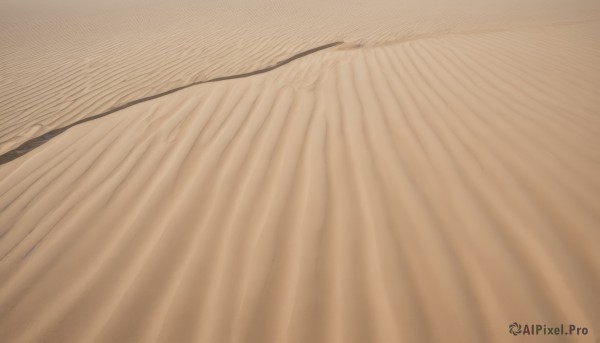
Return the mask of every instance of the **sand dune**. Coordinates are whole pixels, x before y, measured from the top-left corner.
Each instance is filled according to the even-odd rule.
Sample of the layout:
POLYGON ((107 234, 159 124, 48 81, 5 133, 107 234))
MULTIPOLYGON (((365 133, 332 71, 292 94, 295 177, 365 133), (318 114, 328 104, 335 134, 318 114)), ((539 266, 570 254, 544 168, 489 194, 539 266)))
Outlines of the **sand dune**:
MULTIPOLYGON (((0 341, 15 342, 503 342, 515 339, 508 332, 508 323, 572 323, 590 328, 588 337, 569 337, 576 341, 594 342, 600 331, 600 230, 600 111, 600 21, 583 21, 504 30, 442 34, 372 46, 349 43, 319 51, 264 74, 194 86, 73 127, 28 154, 0 166, 0 341)), ((118 102, 87 100, 74 108, 87 109, 67 120, 48 113, 44 128, 56 127, 118 102)), ((7 134, 22 121, 37 124, 24 113, 2 128, 7 134)), ((38 93, 58 77, 49 72, 38 93)), ((40 133, 32 128, 16 142, 40 133)), ((563 337, 537 337, 542 341, 562 341, 563 337)), ((25 107, 27 94, 13 104, 25 107)), ((49 105, 40 100, 38 109, 49 105)))
POLYGON ((90 121, 99 119, 106 116, 138 104, 171 94, 190 87, 206 83, 210 83, 228 80, 243 78, 268 72, 285 65, 305 56, 318 52, 322 50, 343 44, 343 42, 333 42, 298 53, 284 60, 278 62, 273 65, 250 72, 239 74, 219 77, 203 81, 198 81, 185 85, 170 89, 164 92, 141 98, 136 99, 113 108, 104 112, 83 118, 66 126, 57 128, 38 136, 28 140, 16 148, 1 155, 0 156, 0 165, 7 163, 29 152, 69 129, 76 126, 90 121))
POLYGON ((289 0, 225 0, 218 2, 187 0, 133 0, 121 1, 63 0, 50 2, 43 0, 0 0, 0 155, 32 138, 133 101, 192 83, 224 76, 247 73, 271 65, 296 53, 336 41, 370 45, 455 32, 474 32, 511 29, 516 27, 596 19, 600 16, 600 4, 590 0, 503 0, 438 0, 420 1, 374 0, 369 2, 354 0, 310 0, 301 2, 289 0))

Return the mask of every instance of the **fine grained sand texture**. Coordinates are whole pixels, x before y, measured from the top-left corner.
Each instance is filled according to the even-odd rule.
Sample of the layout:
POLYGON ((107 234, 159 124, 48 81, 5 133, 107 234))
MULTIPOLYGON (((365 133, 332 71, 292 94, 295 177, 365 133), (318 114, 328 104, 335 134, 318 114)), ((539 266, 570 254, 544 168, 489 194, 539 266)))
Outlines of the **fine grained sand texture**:
POLYGON ((93 115, 107 111, 126 103, 195 82, 254 71, 311 48, 338 41, 368 46, 453 33, 481 32, 594 20, 600 17, 600 3, 596 0, 274 0, 118 0, 0 0, 0 155, 15 148, 27 140, 93 115))
POLYGON ((0 166, 0 342, 451 342, 596 342, 600 335, 600 8, 595 2, 537 1, 469 1, 408 3, 348 1, 326 1, 318 11, 304 4, 281 1, 215 2, 192 6, 190 1, 140 2, 61 1, 61 5, 1 0, 0 122, 1 154, 34 137, 132 101, 198 81, 259 70, 314 47, 338 41, 345 43, 312 53, 266 73, 192 86, 72 127, 28 153, 0 166), (587 326, 588 336, 512 337, 507 326, 514 321, 527 324, 587 326))

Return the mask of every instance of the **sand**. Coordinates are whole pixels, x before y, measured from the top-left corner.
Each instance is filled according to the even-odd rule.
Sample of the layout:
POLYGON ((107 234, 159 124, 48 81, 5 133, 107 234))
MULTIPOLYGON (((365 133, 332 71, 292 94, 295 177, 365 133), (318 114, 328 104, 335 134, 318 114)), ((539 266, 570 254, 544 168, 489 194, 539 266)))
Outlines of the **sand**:
POLYGON ((452 2, 332 1, 304 4, 281 1, 225 1, 202 5, 186 1, 67 1, 49 5, 37 0, 1 0, 0 9, 0 155, 33 138, 140 99, 150 99, 73 126, 25 154, 0 165, 0 342, 345 342, 595 342, 600 336, 600 73, 600 5, 592 1, 456 1, 452 2), (574 325, 588 328, 589 335, 512 337, 507 326, 516 321, 523 324, 574 325), (206 83, 202 81, 260 71, 274 65, 265 73, 206 83), (311 49, 339 41, 344 43, 302 55, 311 49), (194 83, 201 83, 163 96, 152 96, 194 83), (299 54, 303 56, 283 65, 276 64, 299 54))

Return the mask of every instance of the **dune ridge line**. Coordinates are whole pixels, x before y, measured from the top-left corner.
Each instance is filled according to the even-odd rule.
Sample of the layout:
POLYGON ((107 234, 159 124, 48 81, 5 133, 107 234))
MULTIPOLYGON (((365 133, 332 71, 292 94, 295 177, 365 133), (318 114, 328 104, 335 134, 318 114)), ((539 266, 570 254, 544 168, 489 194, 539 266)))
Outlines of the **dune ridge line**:
POLYGON ((228 80, 248 77, 268 72, 283 66, 295 60, 317 52, 326 49, 343 44, 343 40, 323 45, 301 52, 267 67, 250 72, 227 76, 219 77, 207 80, 198 81, 153 95, 134 100, 96 115, 85 118, 63 127, 55 129, 29 140, 12 150, 0 155, 0 166, 12 161, 19 157, 24 155, 47 142, 72 127, 91 121, 95 120, 116 112, 144 102, 168 95, 187 88, 201 84, 228 80))

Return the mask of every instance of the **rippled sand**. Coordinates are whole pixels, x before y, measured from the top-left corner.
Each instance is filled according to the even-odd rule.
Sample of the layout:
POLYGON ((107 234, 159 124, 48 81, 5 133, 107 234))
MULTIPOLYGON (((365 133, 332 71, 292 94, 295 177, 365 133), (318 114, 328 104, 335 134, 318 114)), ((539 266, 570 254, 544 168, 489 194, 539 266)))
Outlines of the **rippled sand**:
POLYGON ((600 336, 600 79, 600 6, 592 1, 511 1, 398 3, 390 1, 329 1, 311 6, 285 1, 225 1, 202 6, 189 1, 80 3, 64 0, 62 6, 2 0, 0 12, 0 155, 36 137, 119 107, 127 107, 69 128, 23 155, 0 164, 0 342, 463 342, 552 341, 595 342, 600 336), (507 326, 514 322, 588 327, 588 336, 512 337, 507 326), (196 85, 154 99, 155 95, 193 83, 258 71, 271 66, 277 67, 264 73, 196 85), (339 41, 344 43, 316 51, 311 49, 339 41))

